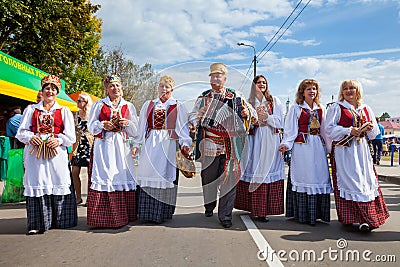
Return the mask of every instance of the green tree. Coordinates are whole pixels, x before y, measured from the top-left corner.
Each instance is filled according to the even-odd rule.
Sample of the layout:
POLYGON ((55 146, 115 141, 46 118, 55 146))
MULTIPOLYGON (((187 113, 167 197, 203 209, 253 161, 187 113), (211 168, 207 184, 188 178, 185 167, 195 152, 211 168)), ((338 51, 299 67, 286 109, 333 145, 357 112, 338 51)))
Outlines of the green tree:
POLYGON ((390 118, 391 116, 386 112, 384 112, 380 117, 380 121, 385 121, 386 118, 390 118))
POLYGON ((99 77, 95 76, 92 65, 92 60, 96 55, 100 46, 99 41, 101 37, 101 20, 93 15, 99 10, 100 5, 93 5, 88 0, 0 0, 0 50, 49 73, 55 74, 66 80, 66 89, 67 93, 83 90, 90 92, 98 90, 95 86, 99 84, 99 77))
POLYGON ((124 94, 124 99, 125 99, 133 103, 138 111, 146 100, 153 99, 157 96, 157 78, 152 68, 151 64, 146 64, 142 66, 136 64, 132 61, 127 59, 121 48, 110 51, 106 51, 100 50, 98 54, 99 56, 93 65, 96 76, 104 77, 111 74, 116 74, 121 77, 124 94))

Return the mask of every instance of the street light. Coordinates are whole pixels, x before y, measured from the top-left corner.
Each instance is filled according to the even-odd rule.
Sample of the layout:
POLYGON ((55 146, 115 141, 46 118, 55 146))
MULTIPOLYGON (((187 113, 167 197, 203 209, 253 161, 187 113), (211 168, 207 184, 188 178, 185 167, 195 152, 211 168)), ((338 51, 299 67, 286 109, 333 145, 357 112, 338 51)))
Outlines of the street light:
POLYGON ((245 46, 252 47, 254 52, 253 63, 254 61, 254 76, 255 78, 257 74, 256 73, 256 64, 257 60, 256 55, 256 51, 254 46, 243 43, 237 43, 238 46, 245 46))

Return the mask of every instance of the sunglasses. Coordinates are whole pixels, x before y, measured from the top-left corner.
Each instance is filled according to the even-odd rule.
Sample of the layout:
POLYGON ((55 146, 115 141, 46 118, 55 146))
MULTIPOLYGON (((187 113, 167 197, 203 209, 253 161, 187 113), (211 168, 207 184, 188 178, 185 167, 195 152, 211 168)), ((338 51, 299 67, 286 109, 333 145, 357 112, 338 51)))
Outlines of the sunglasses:
POLYGON ((267 82, 265 81, 258 81, 255 83, 260 84, 267 84, 267 82))
POLYGON ((85 102, 86 104, 86 101, 79 99, 77 101, 78 103, 85 102))

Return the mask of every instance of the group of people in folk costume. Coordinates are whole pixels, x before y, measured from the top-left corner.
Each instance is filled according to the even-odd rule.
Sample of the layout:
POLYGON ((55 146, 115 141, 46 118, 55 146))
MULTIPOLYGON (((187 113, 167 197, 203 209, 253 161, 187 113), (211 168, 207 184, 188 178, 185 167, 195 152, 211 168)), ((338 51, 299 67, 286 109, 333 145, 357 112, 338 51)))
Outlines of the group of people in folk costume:
MULTIPOLYGON (((28 234, 38 234, 52 228, 66 228, 77 226, 77 204, 81 203, 79 176, 80 167, 88 165, 87 224, 92 227, 117 228, 136 220, 158 223, 171 219, 175 211, 179 173, 176 156, 178 150, 186 157, 190 156, 192 141, 191 134, 195 134, 195 158, 202 163, 201 171, 205 216, 212 217, 218 202, 218 219, 224 228, 232 227, 232 212, 234 208, 247 211, 258 220, 267 222, 269 215, 284 214, 284 181, 285 177, 283 154, 290 149, 292 154, 286 192, 286 216, 314 226, 318 221, 330 222, 330 193, 334 193, 338 220, 346 225, 356 225, 360 231, 369 231, 382 225, 389 216, 379 185, 366 139, 373 139, 379 132, 372 109, 362 102, 362 86, 357 80, 346 80, 341 85, 338 101, 326 110, 320 103, 321 89, 316 80, 306 79, 301 82, 296 93, 296 104, 291 107, 284 120, 280 99, 271 95, 267 79, 262 75, 255 76, 249 98, 245 98, 239 91, 226 87, 227 67, 221 63, 213 63, 209 74, 211 88, 201 93, 190 113, 183 103, 171 97, 175 84, 171 76, 163 76, 158 83, 158 98, 144 103, 138 119, 135 107, 124 99, 121 81, 117 75, 107 76, 104 82, 106 97, 94 103, 89 114, 80 113, 77 131, 87 140, 85 148, 90 148, 89 158, 82 151, 74 154, 73 160, 74 170, 71 176, 67 148, 76 142, 74 120, 71 112, 57 103, 56 98, 61 88, 61 80, 52 74, 42 79, 43 101, 26 108, 16 137, 26 145, 24 153, 25 174, 24 181, 28 222, 28 234), (331 181, 327 155, 330 155, 333 187, 331 181), (136 171, 134 159, 139 153, 141 157, 136 171), (74 184, 79 186, 76 199, 74 184)), ((82 97, 81 102, 89 103, 86 97, 82 97)))

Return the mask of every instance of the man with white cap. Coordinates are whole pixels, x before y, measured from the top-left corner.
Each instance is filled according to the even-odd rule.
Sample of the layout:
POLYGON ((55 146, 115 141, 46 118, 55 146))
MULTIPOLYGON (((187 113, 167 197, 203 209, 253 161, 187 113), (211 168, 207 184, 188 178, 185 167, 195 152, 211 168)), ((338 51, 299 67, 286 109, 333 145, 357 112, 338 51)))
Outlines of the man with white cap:
POLYGON ((226 64, 218 63, 213 63, 210 67, 210 80, 211 88, 203 92, 198 98, 190 115, 190 121, 197 130, 196 141, 196 159, 202 162, 202 169, 201 173, 203 189, 203 193, 205 212, 205 217, 211 217, 216 206, 217 200, 217 190, 219 185, 220 193, 218 208, 218 216, 222 226, 229 229, 232 225, 232 213, 236 192, 236 184, 239 179, 241 174, 240 165, 240 160, 245 138, 251 118, 257 116, 255 111, 252 107, 245 99, 241 93, 230 88, 225 87, 227 70, 226 64))

